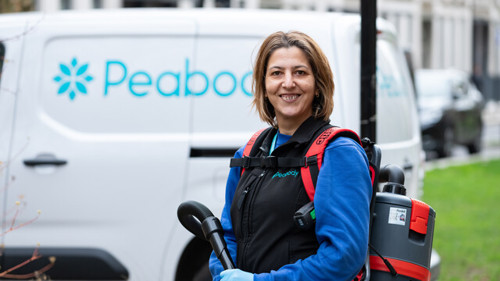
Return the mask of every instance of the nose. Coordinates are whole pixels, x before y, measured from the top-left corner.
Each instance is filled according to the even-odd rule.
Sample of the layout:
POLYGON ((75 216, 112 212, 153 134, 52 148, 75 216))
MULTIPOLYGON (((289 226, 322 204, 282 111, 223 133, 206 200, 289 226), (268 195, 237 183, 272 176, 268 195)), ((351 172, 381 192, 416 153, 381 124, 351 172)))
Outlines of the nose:
POLYGON ((295 85, 294 79, 292 73, 287 73, 284 75, 284 79, 282 85, 283 88, 293 88, 295 85))

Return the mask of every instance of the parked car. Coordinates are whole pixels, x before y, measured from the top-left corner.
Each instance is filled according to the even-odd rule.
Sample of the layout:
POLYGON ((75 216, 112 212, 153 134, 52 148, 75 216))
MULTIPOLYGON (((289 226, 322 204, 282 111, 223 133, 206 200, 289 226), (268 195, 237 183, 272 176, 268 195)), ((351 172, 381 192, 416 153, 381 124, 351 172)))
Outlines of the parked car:
POLYGON ((463 71, 452 69, 421 69, 416 71, 415 76, 421 130, 423 147, 426 152, 436 151, 438 157, 449 157, 455 145, 465 145, 470 153, 476 153, 481 150, 483 125, 481 114, 484 105, 484 101, 481 93, 470 79, 467 73, 463 71))

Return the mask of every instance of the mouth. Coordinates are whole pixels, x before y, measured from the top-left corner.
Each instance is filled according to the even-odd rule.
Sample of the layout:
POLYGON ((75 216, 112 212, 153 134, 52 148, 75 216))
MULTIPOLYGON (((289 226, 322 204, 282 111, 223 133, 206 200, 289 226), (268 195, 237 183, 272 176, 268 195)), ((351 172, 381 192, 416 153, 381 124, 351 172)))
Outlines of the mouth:
POLYGON ((298 99, 301 96, 298 94, 283 94, 279 95, 280 98, 287 102, 292 102, 298 99))

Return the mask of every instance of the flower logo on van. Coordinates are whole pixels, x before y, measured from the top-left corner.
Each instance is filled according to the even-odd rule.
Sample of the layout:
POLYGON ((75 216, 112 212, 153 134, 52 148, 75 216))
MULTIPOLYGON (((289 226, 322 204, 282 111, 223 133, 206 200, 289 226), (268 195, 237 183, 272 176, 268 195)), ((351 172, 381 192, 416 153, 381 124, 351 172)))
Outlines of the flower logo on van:
POLYGON ((60 84, 58 91, 58 95, 67 94, 69 95, 70 100, 74 100, 77 94, 78 93, 83 94, 87 94, 87 89, 86 84, 94 79, 92 76, 87 74, 89 63, 79 65, 77 59, 73 58, 69 65, 61 63, 59 66, 61 73, 53 78, 54 81, 60 84))

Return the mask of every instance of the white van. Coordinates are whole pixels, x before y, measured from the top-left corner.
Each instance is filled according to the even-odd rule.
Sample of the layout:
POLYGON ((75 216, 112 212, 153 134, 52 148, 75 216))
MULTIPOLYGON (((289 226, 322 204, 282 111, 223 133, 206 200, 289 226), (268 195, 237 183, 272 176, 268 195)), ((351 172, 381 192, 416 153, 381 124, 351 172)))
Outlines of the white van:
MULTIPOLYGON (((23 268, 24 273, 46 266, 49 256, 56 256, 56 261, 47 273, 52 279, 121 280, 198 280, 206 271, 209 245, 196 239, 177 222, 176 211, 180 202, 196 199, 206 205, 217 215, 221 213, 230 156, 258 129, 265 127, 251 107, 251 76, 253 59, 263 38, 277 30, 300 30, 312 36, 321 46, 331 62, 336 83, 335 108, 331 123, 358 131, 360 127, 360 43, 360 19, 358 15, 329 13, 233 10, 125 9, 114 11, 61 12, 54 14, 29 13, 0 16, 1 77, 0 82, 0 173, 3 214, 1 243, 5 245, 2 270, 28 259, 39 242, 41 258, 23 268)), ((383 152, 382 164, 391 163, 404 167, 409 197, 420 197, 423 177, 421 143, 412 85, 404 58, 398 47, 395 32, 387 22, 379 21, 378 26, 378 96, 377 141, 383 152)))

